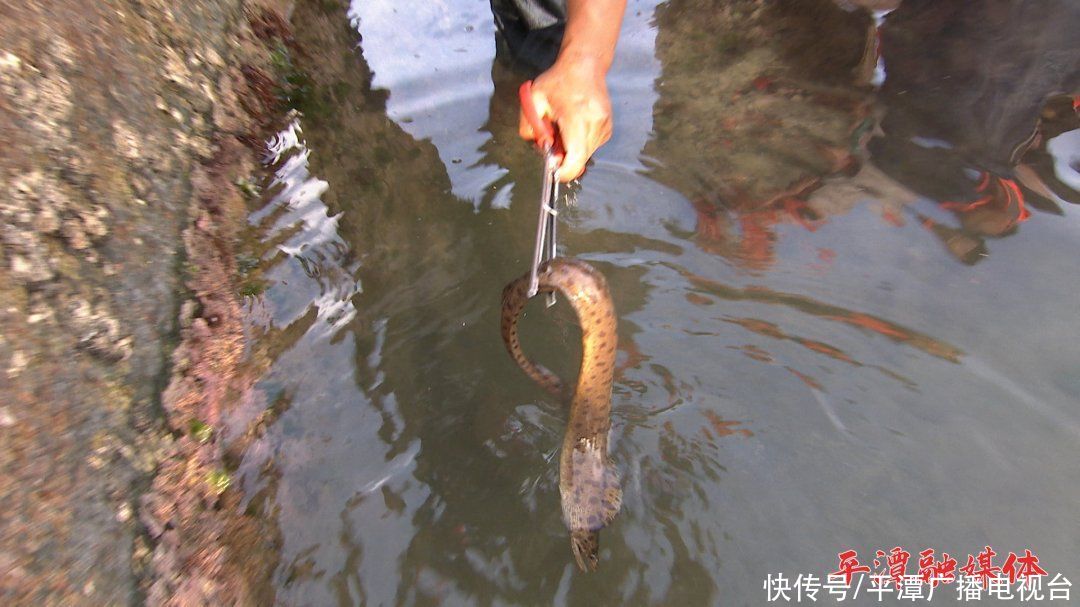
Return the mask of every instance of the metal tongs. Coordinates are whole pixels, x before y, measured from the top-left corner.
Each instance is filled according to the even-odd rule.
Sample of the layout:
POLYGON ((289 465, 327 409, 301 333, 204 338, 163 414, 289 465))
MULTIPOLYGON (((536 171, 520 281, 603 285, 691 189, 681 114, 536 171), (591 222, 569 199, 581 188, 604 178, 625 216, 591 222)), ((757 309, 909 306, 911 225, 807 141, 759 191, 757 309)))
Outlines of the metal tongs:
MULTIPOLYGON (((556 138, 554 128, 550 121, 540 117, 532 100, 531 81, 526 81, 520 86, 519 95, 523 114, 533 130, 537 146, 541 149, 544 157, 544 169, 535 247, 530 273, 528 298, 537 295, 539 284, 538 270, 541 264, 556 257, 557 215, 557 200, 559 192, 559 182, 556 174, 559 167, 559 161, 556 151, 556 138)), ((557 302, 553 292, 546 296, 546 304, 549 308, 557 302)))

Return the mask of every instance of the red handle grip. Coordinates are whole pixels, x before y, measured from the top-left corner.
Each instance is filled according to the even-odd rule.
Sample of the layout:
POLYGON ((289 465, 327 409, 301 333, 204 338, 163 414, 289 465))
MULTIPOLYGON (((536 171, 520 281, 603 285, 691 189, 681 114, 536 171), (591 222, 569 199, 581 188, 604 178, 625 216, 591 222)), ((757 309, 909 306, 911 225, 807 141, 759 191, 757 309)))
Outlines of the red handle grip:
POLYGON ((532 96, 532 81, 525 81, 519 89, 519 96, 523 114, 525 118, 531 126, 536 137, 535 141, 541 149, 553 148, 555 141, 555 132, 552 123, 548 120, 542 118, 537 112, 532 96))

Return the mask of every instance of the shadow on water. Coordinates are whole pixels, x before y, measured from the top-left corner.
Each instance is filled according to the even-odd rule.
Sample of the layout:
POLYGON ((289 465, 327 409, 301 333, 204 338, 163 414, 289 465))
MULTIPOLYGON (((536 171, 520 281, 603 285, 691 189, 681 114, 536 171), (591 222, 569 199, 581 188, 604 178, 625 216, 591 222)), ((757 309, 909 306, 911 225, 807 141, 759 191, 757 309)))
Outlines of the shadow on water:
MULTIPOLYGON (((493 57, 487 1, 457 0, 408 9, 390 4, 300 1, 293 19, 305 83, 294 122, 269 143, 272 178, 250 219, 249 316, 252 356, 269 362, 255 401, 235 416, 230 431, 259 433, 237 471, 252 506, 277 516, 284 540, 275 591, 282 604, 758 604, 767 572, 829 574, 842 547, 976 552, 989 543, 1001 552, 1032 546, 1054 571, 1077 572, 1080 538, 1071 533, 1080 478, 1071 460, 1079 433, 1076 329, 1078 153, 1076 10, 1063 1, 1046 10, 1027 3, 904 2, 875 2, 876 14, 827 2, 631 1, 611 79, 617 136, 599 153, 562 216, 563 253, 587 260, 606 275, 620 315, 611 454, 624 479, 624 510, 602 541, 599 572, 583 577, 573 567, 558 506, 558 458, 565 412, 518 371, 498 340, 501 286, 524 271, 532 249, 540 162, 516 134, 516 75, 493 57)), ((522 340, 531 356, 569 378, 576 372, 578 332, 568 306, 528 308, 522 340)))

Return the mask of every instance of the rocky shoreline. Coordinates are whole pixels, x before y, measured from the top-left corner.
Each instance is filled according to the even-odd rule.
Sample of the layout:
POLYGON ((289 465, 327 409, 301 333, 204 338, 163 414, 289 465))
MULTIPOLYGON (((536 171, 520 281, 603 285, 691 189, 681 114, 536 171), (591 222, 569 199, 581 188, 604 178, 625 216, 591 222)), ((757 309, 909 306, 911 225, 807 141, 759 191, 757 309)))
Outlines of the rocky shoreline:
POLYGON ((250 391, 252 372, 247 373, 235 244, 246 217, 245 187, 260 170, 256 157, 263 138, 282 112, 277 93, 279 57, 290 49, 289 0, 110 0, 90 4, 68 0, 45 0, 32 3, 0 2, 0 129, 7 141, 0 158, 0 442, 0 596, 5 604, 267 604, 277 536, 271 521, 243 513, 238 492, 229 487, 226 450, 213 430, 224 408, 250 391))

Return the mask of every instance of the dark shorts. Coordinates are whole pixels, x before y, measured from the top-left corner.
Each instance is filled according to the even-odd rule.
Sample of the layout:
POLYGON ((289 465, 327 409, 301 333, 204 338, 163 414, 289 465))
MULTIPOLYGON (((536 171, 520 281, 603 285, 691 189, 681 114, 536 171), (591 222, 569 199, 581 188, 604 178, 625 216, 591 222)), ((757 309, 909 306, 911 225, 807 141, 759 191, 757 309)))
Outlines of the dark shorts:
POLYGON ((555 60, 561 43, 566 21, 566 0, 490 0, 497 30, 497 53, 500 58, 511 61, 519 67, 535 74, 547 69, 555 60))

